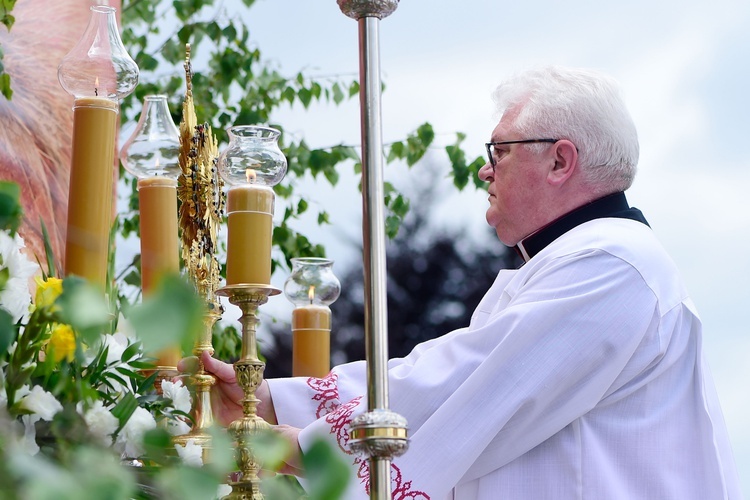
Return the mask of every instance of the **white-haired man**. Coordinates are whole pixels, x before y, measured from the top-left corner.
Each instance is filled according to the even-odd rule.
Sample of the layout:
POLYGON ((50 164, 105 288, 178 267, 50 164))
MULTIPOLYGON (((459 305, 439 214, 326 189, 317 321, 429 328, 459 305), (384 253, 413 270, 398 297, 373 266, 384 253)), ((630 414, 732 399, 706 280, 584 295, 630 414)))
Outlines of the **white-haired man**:
MULTIPOLYGON (((673 264, 639 210, 630 207, 623 192, 632 184, 639 155, 636 129, 612 79, 591 71, 553 67, 524 72, 500 85, 495 95, 502 116, 487 145, 488 161, 478 175, 489 184, 489 205, 485 217, 503 243, 516 248, 526 262, 518 270, 503 270, 477 307, 468 326, 419 345, 407 357, 389 362, 390 408, 408 419, 411 443, 407 453, 393 461, 393 499, 551 499, 665 499, 696 500, 740 498, 737 475, 720 407, 701 347, 701 323, 673 264)), ((262 414, 304 450, 315 436, 327 436, 346 454, 350 419, 366 409, 366 375, 363 361, 335 367, 325 379, 271 379, 261 390, 262 414)), ((367 463, 351 456, 358 477, 344 498, 367 498, 367 463)), ((230 367, 207 357, 206 366, 220 377, 219 391, 226 396, 236 389, 230 367)), ((232 419, 240 415, 235 402, 219 408, 232 411, 232 419)))

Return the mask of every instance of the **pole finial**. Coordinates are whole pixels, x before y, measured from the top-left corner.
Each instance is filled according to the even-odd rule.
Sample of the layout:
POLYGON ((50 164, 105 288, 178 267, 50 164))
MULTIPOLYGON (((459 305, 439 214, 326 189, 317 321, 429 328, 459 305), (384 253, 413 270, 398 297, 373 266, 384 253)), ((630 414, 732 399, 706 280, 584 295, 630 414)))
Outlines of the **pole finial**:
POLYGON ((364 17, 376 17, 381 20, 393 13, 397 8, 399 0, 336 0, 342 12, 349 17, 358 20, 364 17))

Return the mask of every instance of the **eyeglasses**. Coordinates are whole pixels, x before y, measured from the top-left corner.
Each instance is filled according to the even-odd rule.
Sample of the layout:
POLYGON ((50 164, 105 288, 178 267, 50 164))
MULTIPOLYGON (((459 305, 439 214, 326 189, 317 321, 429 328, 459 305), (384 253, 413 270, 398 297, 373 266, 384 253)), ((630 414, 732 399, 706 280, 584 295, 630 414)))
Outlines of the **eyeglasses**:
POLYGON ((508 141, 490 142, 485 144, 489 161, 493 168, 493 170, 496 165, 496 159, 494 155, 494 146, 503 145, 515 144, 530 143, 555 143, 560 139, 554 139, 548 138, 546 139, 538 139, 516 140, 508 141))

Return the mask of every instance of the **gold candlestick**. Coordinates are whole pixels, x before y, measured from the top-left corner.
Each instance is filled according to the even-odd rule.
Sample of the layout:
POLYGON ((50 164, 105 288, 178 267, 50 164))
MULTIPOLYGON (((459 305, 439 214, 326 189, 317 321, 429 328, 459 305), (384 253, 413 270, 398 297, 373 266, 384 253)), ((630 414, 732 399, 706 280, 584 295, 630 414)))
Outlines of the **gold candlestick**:
POLYGON ((220 317, 220 313, 215 311, 209 311, 204 317, 203 331, 193 347, 193 354, 199 358, 199 367, 196 373, 189 378, 189 383, 194 389, 194 398, 191 413, 193 425, 189 433, 173 437, 173 442, 184 447, 191 440, 202 448, 202 457, 205 464, 210 458, 210 451, 212 438, 208 431, 214 424, 210 394, 212 386, 216 383, 215 377, 207 372, 201 359, 203 351, 208 351, 211 356, 215 352, 212 343, 212 334, 213 326, 220 317))
POLYGON ((272 428, 269 424, 257 414, 257 406, 260 401, 255 396, 255 392, 262 383, 265 364, 258 357, 256 333, 259 322, 258 307, 267 302, 269 296, 280 294, 280 290, 268 285, 243 284, 241 285, 230 285, 217 290, 216 294, 228 297, 229 301, 240 308, 242 314, 239 320, 242 327, 242 347, 240 359, 234 363, 234 367, 238 384, 243 390, 244 396, 241 402, 243 410, 243 417, 231 423, 228 430, 236 439, 236 459, 240 474, 239 480, 231 483, 232 492, 223 499, 228 500, 260 500, 264 498, 260 490, 259 472, 262 465, 253 452, 253 437, 272 428))

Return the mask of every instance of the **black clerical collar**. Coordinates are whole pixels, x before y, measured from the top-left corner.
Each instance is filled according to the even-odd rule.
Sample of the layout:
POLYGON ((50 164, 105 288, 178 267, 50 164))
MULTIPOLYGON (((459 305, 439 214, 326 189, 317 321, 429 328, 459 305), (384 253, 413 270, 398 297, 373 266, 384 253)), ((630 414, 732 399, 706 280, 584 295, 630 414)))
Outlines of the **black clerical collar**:
POLYGON ((527 237, 513 247, 525 261, 529 260, 560 236, 579 225, 598 218, 622 218, 635 220, 647 225, 649 224, 639 209, 630 207, 623 192, 617 192, 598 199, 580 207, 555 220, 527 237))

